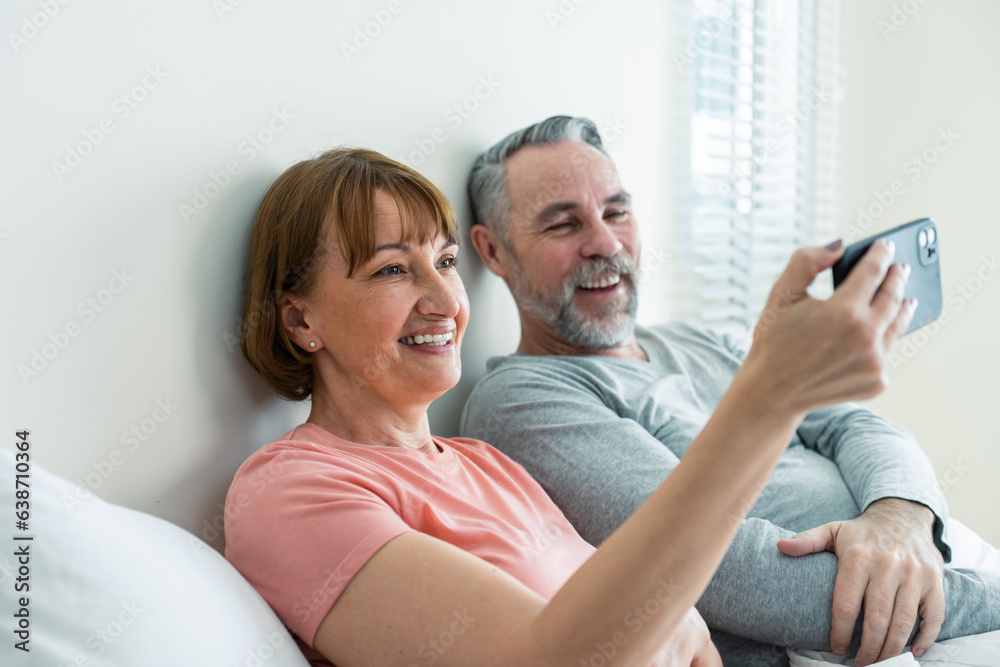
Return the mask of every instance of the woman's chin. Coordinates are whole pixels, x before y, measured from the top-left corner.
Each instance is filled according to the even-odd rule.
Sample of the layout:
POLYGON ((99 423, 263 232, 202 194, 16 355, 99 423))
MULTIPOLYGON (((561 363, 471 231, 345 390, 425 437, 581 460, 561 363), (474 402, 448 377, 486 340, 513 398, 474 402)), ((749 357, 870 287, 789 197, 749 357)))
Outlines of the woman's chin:
POLYGON ((435 400, 454 388, 460 382, 460 367, 454 373, 444 374, 438 374, 431 377, 426 377, 418 384, 425 394, 428 396, 430 401, 435 400))

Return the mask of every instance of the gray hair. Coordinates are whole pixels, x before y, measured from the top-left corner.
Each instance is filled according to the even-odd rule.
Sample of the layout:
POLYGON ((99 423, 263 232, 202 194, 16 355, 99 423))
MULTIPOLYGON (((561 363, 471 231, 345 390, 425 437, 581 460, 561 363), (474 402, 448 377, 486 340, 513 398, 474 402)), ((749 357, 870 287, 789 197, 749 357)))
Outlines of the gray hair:
POLYGON ((507 188, 507 160, 520 149, 529 146, 549 145, 565 141, 582 141, 595 148, 610 160, 595 123, 587 118, 566 116, 555 116, 512 133, 476 157, 468 179, 468 192, 473 211, 473 224, 482 224, 495 231, 506 246, 507 240, 507 222, 512 211, 512 205, 507 188))

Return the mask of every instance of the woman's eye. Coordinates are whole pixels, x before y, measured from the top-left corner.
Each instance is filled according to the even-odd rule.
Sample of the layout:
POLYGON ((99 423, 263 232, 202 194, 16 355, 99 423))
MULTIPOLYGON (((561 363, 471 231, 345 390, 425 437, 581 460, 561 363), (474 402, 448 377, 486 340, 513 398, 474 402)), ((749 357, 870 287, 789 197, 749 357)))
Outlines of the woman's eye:
POLYGON ((459 261, 457 257, 446 257, 439 263, 439 267, 444 268, 455 268, 458 264, 459 261))
POLYGON ((398 265, 391 265, 386 267, 385 267, 376 272, 375 276, 393 276, 401 274, 401 267, 398 265))

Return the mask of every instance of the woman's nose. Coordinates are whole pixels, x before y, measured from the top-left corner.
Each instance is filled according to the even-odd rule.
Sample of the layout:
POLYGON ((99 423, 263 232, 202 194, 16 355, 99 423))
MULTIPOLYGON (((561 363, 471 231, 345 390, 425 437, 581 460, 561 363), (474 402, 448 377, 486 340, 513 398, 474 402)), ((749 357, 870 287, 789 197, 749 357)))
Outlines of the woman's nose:
POLYGON ((460 301, 453 285, 448 279, 436 270, 424 275, 420 281, 422 293, 417 305, 417 309, 421 314, 441 316, 447 318, 456 318, 460 309, 460 301))

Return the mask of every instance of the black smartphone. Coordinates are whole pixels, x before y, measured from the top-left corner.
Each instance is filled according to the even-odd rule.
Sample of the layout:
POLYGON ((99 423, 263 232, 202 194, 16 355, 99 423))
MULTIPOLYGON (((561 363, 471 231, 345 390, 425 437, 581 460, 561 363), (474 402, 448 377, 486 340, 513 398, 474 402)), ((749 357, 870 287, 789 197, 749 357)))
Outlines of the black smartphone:
POLYGON ((904 298, 917 298, 918 305, 907 331, 909 333, 935 320, 941 315, 943 302, 941 286, 939 257, 940 253, 938 228, 932 218, 922 218, 849 245, 842 256, 832 267, 833 283, 835 289, 841 284, 851 270, 875 241, 885 238, 891 238, 895 244, 895 263, 909 263, 911 272, 905 288, 904 298))

